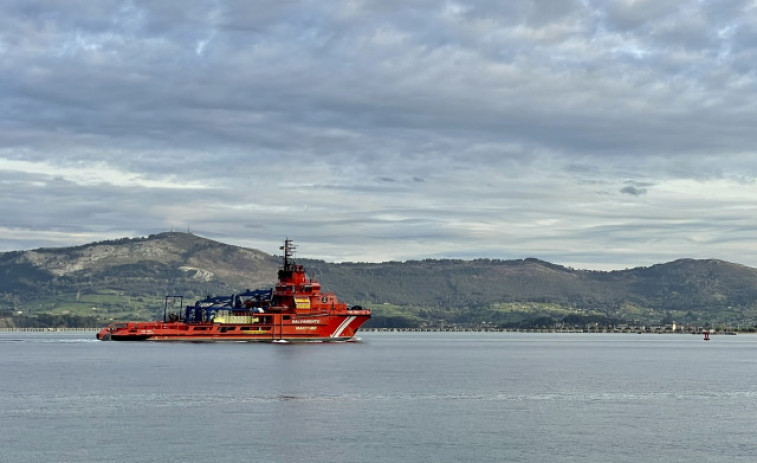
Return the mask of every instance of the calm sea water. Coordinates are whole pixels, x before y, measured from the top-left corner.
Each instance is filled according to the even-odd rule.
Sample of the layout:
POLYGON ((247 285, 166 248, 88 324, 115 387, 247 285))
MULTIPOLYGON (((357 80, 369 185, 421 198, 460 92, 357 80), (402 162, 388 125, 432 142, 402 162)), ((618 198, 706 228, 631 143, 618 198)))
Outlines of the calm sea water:
POLYGON ((425 462, 712 462, 757 461, 757 336, 715 336, 709 343, 694 335, 617 335, 478 333, 363 333, 363 342, 348 344, 179 344, 96 342, 93 334, 0 333, 0 461, 7 462, 425 462))

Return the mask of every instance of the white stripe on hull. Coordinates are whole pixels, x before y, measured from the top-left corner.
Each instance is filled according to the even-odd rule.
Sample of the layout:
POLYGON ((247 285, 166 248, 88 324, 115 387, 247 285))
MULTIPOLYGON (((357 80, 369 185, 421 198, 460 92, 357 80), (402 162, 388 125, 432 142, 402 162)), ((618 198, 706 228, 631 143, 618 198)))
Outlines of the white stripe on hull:
POLYGON ((335 332, 331 334, 332 339, 333 338, 341 336, 342 332, 346 329, 353 320, 357 318, 356 316, 350 316, 345 319, 339 326, 335 332))

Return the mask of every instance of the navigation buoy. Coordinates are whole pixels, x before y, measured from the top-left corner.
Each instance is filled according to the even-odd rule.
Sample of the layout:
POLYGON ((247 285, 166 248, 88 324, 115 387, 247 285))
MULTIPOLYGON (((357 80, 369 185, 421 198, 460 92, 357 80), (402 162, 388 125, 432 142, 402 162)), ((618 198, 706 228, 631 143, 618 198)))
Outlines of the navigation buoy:
POLYGON ((704 339, 705 341, 709 341, 710 339, 710 333, 708 331, 704 331, 704 339))

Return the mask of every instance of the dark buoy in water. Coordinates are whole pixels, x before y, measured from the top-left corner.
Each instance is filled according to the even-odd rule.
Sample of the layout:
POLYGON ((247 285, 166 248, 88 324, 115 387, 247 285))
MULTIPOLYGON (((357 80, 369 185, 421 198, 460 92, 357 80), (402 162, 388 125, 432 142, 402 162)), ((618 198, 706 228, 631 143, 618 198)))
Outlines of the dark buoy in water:
POLYGON ((709 341, 710 339, 710 335, 709 331, 704 331, 704 339, 705 341, 709 341))

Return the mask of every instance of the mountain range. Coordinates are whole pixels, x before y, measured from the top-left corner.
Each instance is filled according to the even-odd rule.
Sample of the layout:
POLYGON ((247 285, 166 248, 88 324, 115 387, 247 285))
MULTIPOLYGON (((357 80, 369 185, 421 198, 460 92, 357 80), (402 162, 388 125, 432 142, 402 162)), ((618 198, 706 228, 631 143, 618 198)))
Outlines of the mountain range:
MULTIPOLYGON (((691 324, 705 326, 729 325, 754 326, 757 321, 757 269, 718 260, 682 259, 653 266, 606 272, 574 269, 531 258, 511 260, 486 259, 464 260, 427 260, 375 263, 332 263, 298 257, 310 275, 347 302, 373 308, 373 318, 366 327, 480 326, 531 327, 638 324, 691 324)), ((99 326, 114 320, 148 320, 161 316, 164 295, 183 295, 188 303, 209 295, 228 295, 249 289, 272 287, 281 258, 256 250, 229 245, 188 233, 171 232, 142 237, 92 243, 80 246, 0 253, 0 326, 99 326)))

